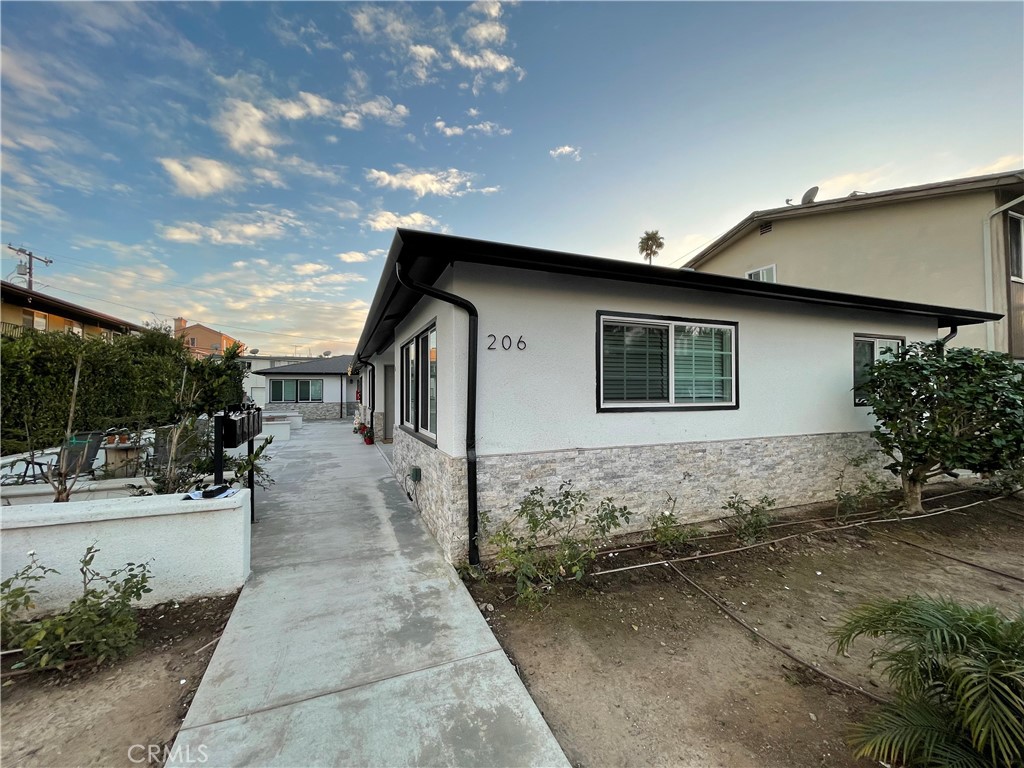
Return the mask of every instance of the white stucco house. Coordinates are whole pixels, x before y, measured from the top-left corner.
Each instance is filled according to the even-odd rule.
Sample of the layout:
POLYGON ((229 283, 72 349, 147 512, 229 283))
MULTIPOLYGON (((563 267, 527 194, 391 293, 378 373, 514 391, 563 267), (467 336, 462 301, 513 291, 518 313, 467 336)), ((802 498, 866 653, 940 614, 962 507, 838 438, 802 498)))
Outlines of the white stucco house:
POLYGON ((451 560, 475 559, 474 532, 481 509, 499 521, 536 485, 554 490, 561 480, 571 480, 595 500, 608 496, 632 509, 635 528, 648 527, 650 514, 664 508, 668 494, 677 499, 676 513, 691 521, 716 517, 731 493, 775 496, 781 506, 832 498, 836 471, 847 458, 871 447, 872 416, 854 398, 855 340, 868 338, 899 343, 945 337, 952 330, 998 319, 998 314, 818 290, 401 229, 396 232, 351 368, 362 377, 361 419, 372 424, 378 440, 392 437, 395 473, 451 560), (421 468, 421 480, 413 482, 411 467, 421 468))
POLYGON ((328 358, 318 357, 301 362, 250 371, 250 375, 256 378, 262 377, 265 382, 262 391, 265 401, 255 401, 267 411, 287 411, 300 413, 305 420, 318 420, 352 418, 355 411, 358 380, 348 373, 353 358, 348 354, 328 358))

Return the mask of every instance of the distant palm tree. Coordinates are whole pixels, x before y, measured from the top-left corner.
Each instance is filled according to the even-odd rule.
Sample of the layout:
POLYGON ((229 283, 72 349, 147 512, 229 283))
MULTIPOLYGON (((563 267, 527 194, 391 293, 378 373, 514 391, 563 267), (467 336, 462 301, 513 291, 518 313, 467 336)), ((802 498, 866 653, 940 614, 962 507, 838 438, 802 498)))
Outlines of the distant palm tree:
POLYGON ((652 231, 645 231, 638 244, 638 250, 651 265, 653 263, 653 259, 664 246, 664 240, 660 235, 657 229, 652 231))

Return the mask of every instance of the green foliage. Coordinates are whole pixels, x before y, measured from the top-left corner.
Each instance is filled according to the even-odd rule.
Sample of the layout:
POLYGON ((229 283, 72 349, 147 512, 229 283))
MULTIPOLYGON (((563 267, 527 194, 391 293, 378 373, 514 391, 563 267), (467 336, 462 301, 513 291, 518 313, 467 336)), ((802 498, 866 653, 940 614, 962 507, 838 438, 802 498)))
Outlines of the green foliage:
MULTIPOLYGON (((556 493, 546 497, 544 489, 539 486, 529 491, 511 518, 501 523, 485 540, 495 551, 493 570, 514 577, 518 599, 533 605, 539 604, 541 594, 553 591, 559 583, 582 580, 596 557, 598 547, 608 541, 611 534, 629 520, 630 514, 626 506, 616 507, 610 498, 603 499, 593 508, 589 503, 589 497, 585 492, 574 489, 571 481, 562 482, 556 493)), ((489 528, 489 519, 485 513, 481 518, 482 532, 489 528)))
POLYGON ((644 232, 638 243, 638 252, 652 265, 653 259, 661 250, 664 246, 664 238, 660 235, 658 230, 644 232))
POLYGON ((671 552, 686 544, 692 539, 696 532, 693 528, 688 527, 681 523, 675 514, 677 499, 669 495, 668 499, 669 505, 667 509, 656 512, 652 517, 650 530, 653 539, 661 551, 671 552))
POLYGON ((902 480, 907 509, 921 511, 920 496, 923 485, 929 479, 962 469, 989 474, 1014 465, 1024 453, 1024 368, 1017 366, 1007 354, 958 347, 944 351, 940 344, 919 342, 908 346, 893 359, 877 361, 870 369, 870 378, 862 390, 878 421, 873 434, 883 453, 893 461, 885 467, 902 480))
POLYGON ((727 525, 740 541, 746 544, 753 543, 763 538, 774 518, 768 511, 776 505, 776 499, 763 495, 756 503, 748 501, 741 495, 733 493, 722 508, 733 513, 733 517, 725 521, 727 525))
POLYGON ((949 600, 911 595, 901 600, 877 600, 853 610, 843 625, 832 632, 839 653, 844 653, 858 637, 884 638, 884 644, 872 654, 872 664, 881 663, 898 694, 897 701, 884 706, 853 732, 851 742, 858 756, 906 766, 979 766, 1019 766, 1024 764, 1024 611, 1009 619, 992 606, 965 606, 949 600))
POLYGON ((0 585, 0 600, 4 648, 23 648, 22 659, 13 668, 31 667, 63 669, 68 660, 85 657, 99 663, 124 657, 134 649, 138 628, 132 603, 153 590, 148 585, 150 574, 148 563, 129 563, 105 575, 92 567, 99 550, 91 544, 80 561, 80 572, 82 579, 82 594, 59 614, 31 621, 19 621, 17 615, 34 607, 33 596, 38 592, 33 585, 49 574, 58 572, 41 566, 31 551, 31 563, 0 585))
POLYGON ((837 524, 846 522, 850 516, 876 506, 885 501, 889 493, 889 488, 873 473, 864 474, 856 483, 851 482, 849 475, 854 471, 859 470, 873 462, 875 454, 865 453, 849 457, 836 476, 837 486, 835 496, 836 501, 835 516, 837 524))
POLYGON ((236 459, 225 454, 225 470, 232 469, 238 482, 242 483, 244 487, 248 487, 248 470, 253 469, 255 486, 268 490, 275 482, 266 466, 273 457, 264 454, 266 449, 273 441, 274 435, 268 435, 259 446, 255 447, 252 456, 244 455, 236 459))
POLYGON ((104 431, 111 427, 126 427, 137 433, 147 428, 177 422, 189 415, 211 414, 227 405, 242 402, 244 370, 238 362, 238 347, 231 347, 222 358, 194 358, 178 339, 172 337, 166 329, 153 328, 139 335, 119 336, 108 342, 98 337, 54 332, 27 332, 17 339, 3 338, 0 343, 3 365, 0 371, 0 412, 2 416, 1 451, 6 454, 59 445, 64 439, 71 402, 73 376, 77 359, 81 356, 82 366, 71 431, 104 431), (196 394, 192 398, 180 396, 187 384, 196 394))

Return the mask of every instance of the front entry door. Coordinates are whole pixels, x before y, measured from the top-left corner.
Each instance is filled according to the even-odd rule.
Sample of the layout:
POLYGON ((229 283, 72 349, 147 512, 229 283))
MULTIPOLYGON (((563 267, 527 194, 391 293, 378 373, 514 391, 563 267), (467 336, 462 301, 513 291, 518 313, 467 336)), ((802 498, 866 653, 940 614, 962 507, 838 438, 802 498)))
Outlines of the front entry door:
POLYGON ((395 394, 395 365, 384 365, 384 439, 388 441, 393 440, 395 394))

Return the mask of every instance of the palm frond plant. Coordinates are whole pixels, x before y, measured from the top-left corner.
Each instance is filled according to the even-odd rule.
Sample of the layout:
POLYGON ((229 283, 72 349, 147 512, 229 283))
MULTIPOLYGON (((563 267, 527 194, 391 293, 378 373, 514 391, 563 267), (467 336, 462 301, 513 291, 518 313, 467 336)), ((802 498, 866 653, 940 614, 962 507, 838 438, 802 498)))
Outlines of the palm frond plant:
POLYGON ((883 638, 883 644, 872 653, 872 666, 879 663, 898 694, 895 701, 880 708, 865 722, 854 726, 850 741, 857 755, 901 766, 980 768, 1024 766, 1024 608, 1011 618, 992 606, 968 606, 946 599, 912 595, 900 600, 881 599, 857 607, 833 633, 838 654, 846 651, 858 637, 883 638))
POLYGON ((653 259, 661 250, 664 246, 664 238, 660 235, 658 230, 644 232, 638 243, 638 251, 649 264, 653 264, 653 259))

